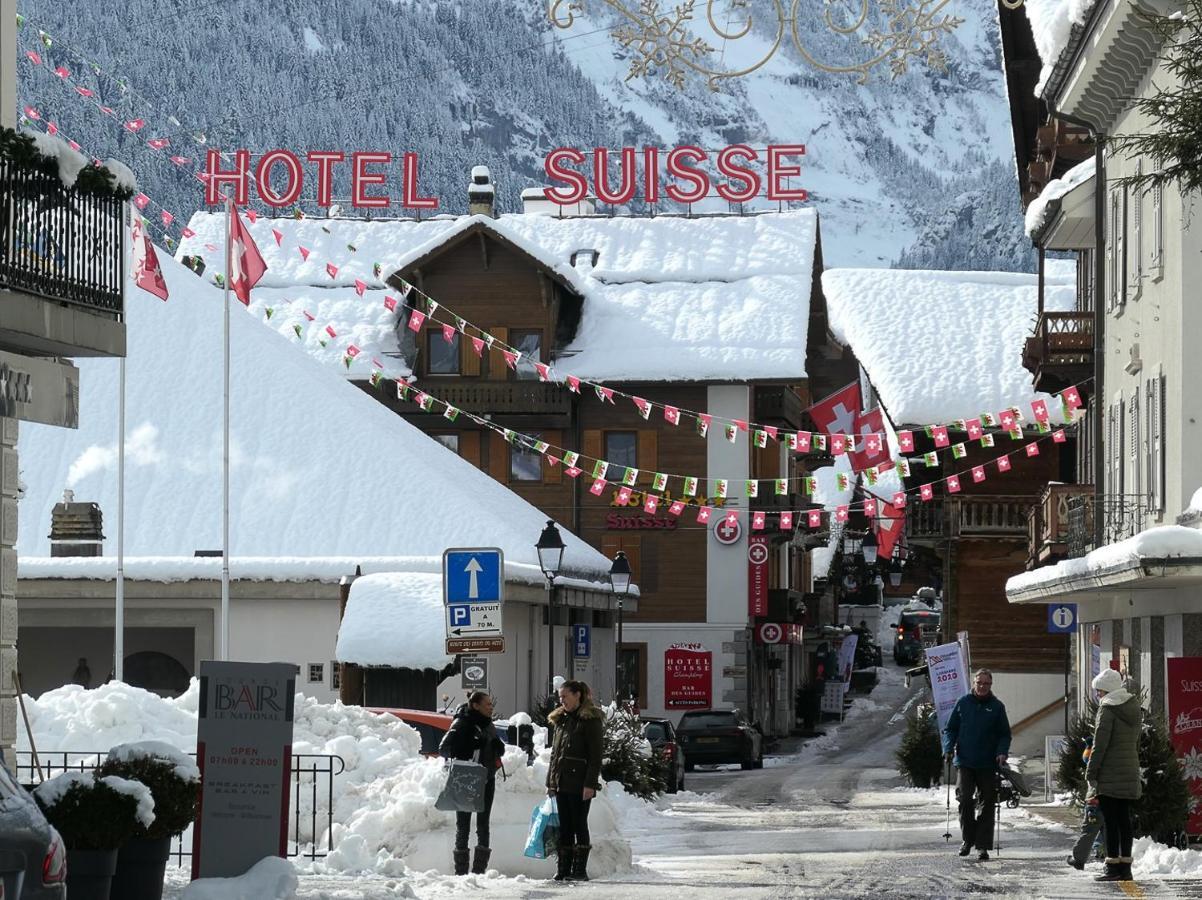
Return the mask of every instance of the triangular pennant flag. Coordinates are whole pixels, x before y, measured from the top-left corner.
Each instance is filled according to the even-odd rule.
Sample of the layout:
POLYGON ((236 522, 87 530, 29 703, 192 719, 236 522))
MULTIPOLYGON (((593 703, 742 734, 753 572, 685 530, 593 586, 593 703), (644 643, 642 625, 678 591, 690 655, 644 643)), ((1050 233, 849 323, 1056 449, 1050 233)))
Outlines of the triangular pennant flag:
POLYGON ((594 385, 594 389, 597 396, 602 402, 608 402, 613 403, 613 389, 599 385, 594 385))
POLYGON ((329 277, 332 279, 336 277, 338 272, 338 267, 331 262, 327 262, 325 269, 329 277))
POLYGON ((367 286, 365 282, 358 278, 354 279, 354 286, 357 294, 361 297, 365 294, 367 286))
POLYGON ((651 411, 651 404, 644 399, 636 396, 632 396, 631 399, 636 408, 643 419, 648 419, 651 411))
POLYGON ((482 357, 485 344, 482 338, 474 336, 470 338, 473 350, 478 357, 482 357))
POLYGON ((516 371, 517 363, 521 355, 520 351, 504 349, 501 352, 508 368, 516 371))
POLYGON ((298 246, 298 250, 303 260, 307 261, 310 255, 311 251, 307 248, 303 246, 298 246))
POLYGON ((545 382, 550 381, 549 369, 549 365, 539 362, 534 364, 540 381, 545 382))
POLYGON ((569 375, 566 379, 569 390, 580 395, 580 379, 575 376, 569 375))
POLYGON ((776 426, 763 426, 763 431, 768 438, 774 441, 778 440, 778 430, 776 426))
POLYGON ((446 324, 442 324, 441 329, 444 341, 449 344, 454 342, 457 333, 453 326, 446 324))
POLYGON ((283 233, 273 227, 272 234, 277 243, 277 246, 282 246, 283 233))

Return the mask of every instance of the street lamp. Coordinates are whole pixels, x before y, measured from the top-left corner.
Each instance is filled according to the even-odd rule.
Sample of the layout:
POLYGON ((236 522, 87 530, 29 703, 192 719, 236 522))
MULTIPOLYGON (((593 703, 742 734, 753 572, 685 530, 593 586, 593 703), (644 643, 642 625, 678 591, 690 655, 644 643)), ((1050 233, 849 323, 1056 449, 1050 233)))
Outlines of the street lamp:
POLYGON ((609 573, 609 579, 612 591, 616 597, 618 617, 617 642, 615 650, 615 692, 618 699, 624 699, 625 693, 622 675, 622 666, 621 651, 623 643, 623 615, 624 599, 629 589, 631 577, 631 570, 627 557, 623 551, 618 551, 612 563, 609 573))
POLYGON ((870 527, 861 542, 861 550, 866 565, 870 567, 876 564, 878 556, 878 545, 876 537, 872 528, 870 527))
POLYGON ((554 694, 554 645, 553 582, 560 569, 565 546, 561 536, 553 520, 548 520, 540 536, 536 546, 540 567, 547 581, 548 649, 548 684, 550 693, 554 694))

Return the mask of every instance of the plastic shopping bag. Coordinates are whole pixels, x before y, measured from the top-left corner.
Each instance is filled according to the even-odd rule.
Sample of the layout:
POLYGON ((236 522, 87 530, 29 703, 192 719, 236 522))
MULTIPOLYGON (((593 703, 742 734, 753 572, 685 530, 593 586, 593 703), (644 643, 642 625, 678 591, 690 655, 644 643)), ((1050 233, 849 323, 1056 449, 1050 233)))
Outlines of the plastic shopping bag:
POLYGON ((447 781, 435 804, 436 809, 447 811, 479 813, 484 810, 488 772, 483 765, 470 761, 452 760, 449 765, 447 781))
POLYGON ((525 856, 537 859, 544 859, 555 853, 558 845, 559 823, 556 801, 554 797, 549 797, 532 812, 530 832, 524 850, 525 856))

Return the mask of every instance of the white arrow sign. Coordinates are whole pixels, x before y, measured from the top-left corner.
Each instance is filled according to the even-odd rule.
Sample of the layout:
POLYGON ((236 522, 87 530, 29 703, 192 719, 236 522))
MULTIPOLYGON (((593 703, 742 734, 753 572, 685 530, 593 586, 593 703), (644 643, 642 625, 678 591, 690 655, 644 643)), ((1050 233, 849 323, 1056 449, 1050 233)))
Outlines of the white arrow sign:
POLYGON ((479 596, 478 583, 477 581, 478 575, 483 569, 475 557, 472 557, 464 569, 469 575, 469 589, 468 594, 469 600, 476 600, 479 596))

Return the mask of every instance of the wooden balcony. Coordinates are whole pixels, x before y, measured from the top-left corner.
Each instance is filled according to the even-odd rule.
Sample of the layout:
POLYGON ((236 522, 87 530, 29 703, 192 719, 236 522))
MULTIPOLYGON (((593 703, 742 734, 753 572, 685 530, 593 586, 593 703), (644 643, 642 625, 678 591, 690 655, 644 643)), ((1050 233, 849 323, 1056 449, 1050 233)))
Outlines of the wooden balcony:
POLYGON ((1094 361, 1094 314, 1090 312, 1044 312, 1039 318, 1033 335, 1026 339, 1023 352, 1023 367, 1032 373, 1036 390, 1053 394, 1086 380, 1093 374, 1094 361))
MULTIPOLYGON (((545 425, 558 424, 552 420, 559 418, 566 422, 570 417, 573 397, 564 385, 533 381, 514 381, 442 382, 430 377, 423 384, 440 399, 464 411, 480 415, 488 414, 493 418, 534 417, 545 425)), ((436 406, 434 412, 426 415, 441 414, 442 406, 436 406)))
POLYGON ((762 423, 776 425, 794 430, 801 429, 803 406, 801 400, 793 390, 784 386, 763 386, 755 388, 754 421, 762 423))
POLYGON ((945 540, 979 537, 1022 537, 1028 534, 1028 513, 1031 503, 1030 499, 1007 496, 972 495, 938 497, 925 503, 920 500, 910 501, 906 511, 906 533, 913 542, 934 543, 945 540))
POLYGON ((1092 496, 1094 486, 1077 484, 1048 484, 1036 505, 1031 508, 1028 515, 1028 570, 1067 558, 1070 527, 1070 506, 1075 498, 1092 496))

